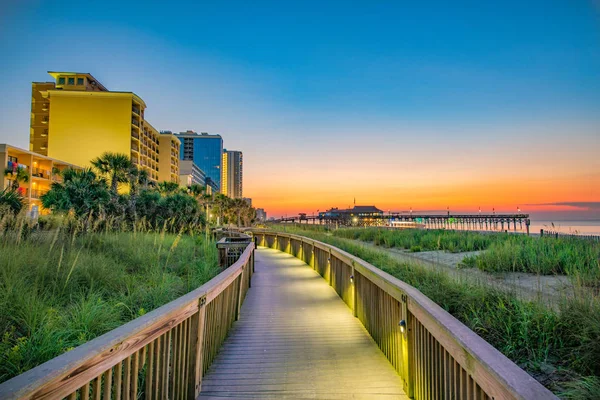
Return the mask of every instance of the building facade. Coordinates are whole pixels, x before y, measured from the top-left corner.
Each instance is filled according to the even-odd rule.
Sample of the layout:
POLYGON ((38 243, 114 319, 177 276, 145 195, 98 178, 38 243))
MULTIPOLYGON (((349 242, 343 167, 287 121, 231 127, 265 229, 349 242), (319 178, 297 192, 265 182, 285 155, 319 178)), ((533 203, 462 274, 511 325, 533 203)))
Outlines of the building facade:
MULTIPOLYGON (((147 170, 150 180, 155 182, 159 181, 159 152, 160 134, 145 118, 146 103, 133 92, 121 92, 109 91, 89 73, 63 72, 49 72, 56 82, 32 83, 32 105, 30 139, 30 150, 57 159, 76 165, 89 166, 91 160, 107 152, 127 154, 138 168, 147 170)), ((178 160, 173 160, 168 152, 164 155, 174 168, 178 170, 178 160)))
POLYGON ((241 151, 232 151, 224 150, 223 155, 222 182, 221 193, 233 198, 243 198, 243 155, 241 151))
POLYGON ((180 141, 171 131, 161 131, 159 138, 159 159, 158 180, 179 183, 180 179, 180 141))
POLYGON ((221 191, 221 180, 223 156, 223 141, 221 136, 204 133, 199 134, 193 131, 186 131, 175 135, 181 140, 180 158, 184 161, 193 161, 205 174, 210 180, 211 185, 216 192, 221 191))
POLYGON ((80 167, 63 161, 58 160, 26 150, 6 144, 0 144, 0 162, 3 167, 3 172, 0 176, 0 191, 12 186, 23 195, 27 202, 31 215, 45 214, 48 211, 42 208, 40 197, 49 190, 53 182, 62 182, 61 172, 66 168, 81 169, 80 167))
POLYGON ((263 208, 257 208, 256 211, 256 217, 257 221, 261 222, 265 222, 267 219, 267 214, 263 208))
POLYGON ((180 186, 188 187, 194 184, 205 186, 206 184, 206 175, 193 161, 189 160, 181 160, 180 163, 180 186))

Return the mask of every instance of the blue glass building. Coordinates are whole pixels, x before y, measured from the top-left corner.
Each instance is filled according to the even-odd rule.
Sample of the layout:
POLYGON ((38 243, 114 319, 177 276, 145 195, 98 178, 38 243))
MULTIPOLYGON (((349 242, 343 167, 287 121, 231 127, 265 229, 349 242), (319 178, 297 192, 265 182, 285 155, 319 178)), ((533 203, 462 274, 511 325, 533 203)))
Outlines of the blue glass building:
POLYGON ((221 186, 221 175, 223 147, 223 141, 221 136, 205 133, 199 134, 193 131, 187 131, 175 135, 181 140, 180 157, 183 160, 191 160, 196 164, 217 187, 218 192, 221 186))

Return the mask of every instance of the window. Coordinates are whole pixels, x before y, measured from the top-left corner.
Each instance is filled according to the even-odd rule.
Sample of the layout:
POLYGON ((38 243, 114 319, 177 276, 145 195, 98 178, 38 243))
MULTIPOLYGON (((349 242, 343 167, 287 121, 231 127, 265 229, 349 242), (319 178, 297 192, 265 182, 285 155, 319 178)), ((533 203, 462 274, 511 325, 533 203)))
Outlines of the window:
POLYGON ((83 85, 84 83, 84 78, 77 78, 77 85, 83 85))
POLYGON ((75 83, 75 78, 70 78, 72 77, 68 78, 68 85, 74 85, 75 83))
POLYGON ((58 82, 59 85, 64 85, 65 83, 65 78, 63 77, 59 77, 58 82))

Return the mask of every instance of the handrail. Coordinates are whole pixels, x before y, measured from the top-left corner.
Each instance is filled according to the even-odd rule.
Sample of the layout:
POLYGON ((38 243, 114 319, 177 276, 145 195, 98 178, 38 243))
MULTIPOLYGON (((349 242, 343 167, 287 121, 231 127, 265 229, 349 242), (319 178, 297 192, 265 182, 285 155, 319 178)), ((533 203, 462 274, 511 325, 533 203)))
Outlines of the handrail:
POLYGON ((491 345, 415 288, 359 258, 328 244, 302 236, 285 233, 253 230, 258 245, 274 248, 291 254, 307 263, 327 280, 363 324, 402 378, 406 394, 414 399, 437 398, 478 399, 557 399, 552 393, 491 345))
POLYGON ((233 321, 239 319, 239 312, 249 286, 254 267, 254 243, 250 242, 234 264, 200 287, 185 295, 47 362, 5 382, 0 385, 0 399, 33 399, 78 398, 111 398, 120 398, 121 393, 129 393, 125 398, 135 399, 139 390, 143 390, 147 399, 178 398, 196 398, 200 392, 202 377, 215 356, 233 321), (138 388, 138 379, 145 374, 145 388, 138 388))

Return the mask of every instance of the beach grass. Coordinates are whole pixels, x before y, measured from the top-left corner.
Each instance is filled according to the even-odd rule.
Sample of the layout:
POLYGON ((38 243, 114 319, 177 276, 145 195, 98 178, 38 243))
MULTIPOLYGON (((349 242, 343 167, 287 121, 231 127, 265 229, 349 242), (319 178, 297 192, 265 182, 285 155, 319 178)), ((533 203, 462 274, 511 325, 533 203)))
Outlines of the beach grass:
POLYGON ((66 229, 58 221, 49 231, 31 230, 26 226, 0 230, 0 341, 0 382, 7 380, 175 299, 205 283, 219 272, 215 245, 201 236, 177 235, 164 232, 136 232, 108 231, 82 234, 66 229))
POLYGON ((588 287, 600 287, 600 243, 584 239, 571 238, 535 237, 518 234, 496 233, 486 233, 462 231, 430 230, 413 229, 395 230, 376 228, 345 228, 330 230, 317 226, 303 226, 302 229, 317 232, 330 232, 334 237, 370 242, 381 247, 403 249, 411 252, 432 251, 462 252, 481 251, 480 254, 467 256, 462 262, 462 267, 474 267, 490 273, 505 272, 521 272, 542 275, 564 275, 569 277, 575 282, 588 287))

